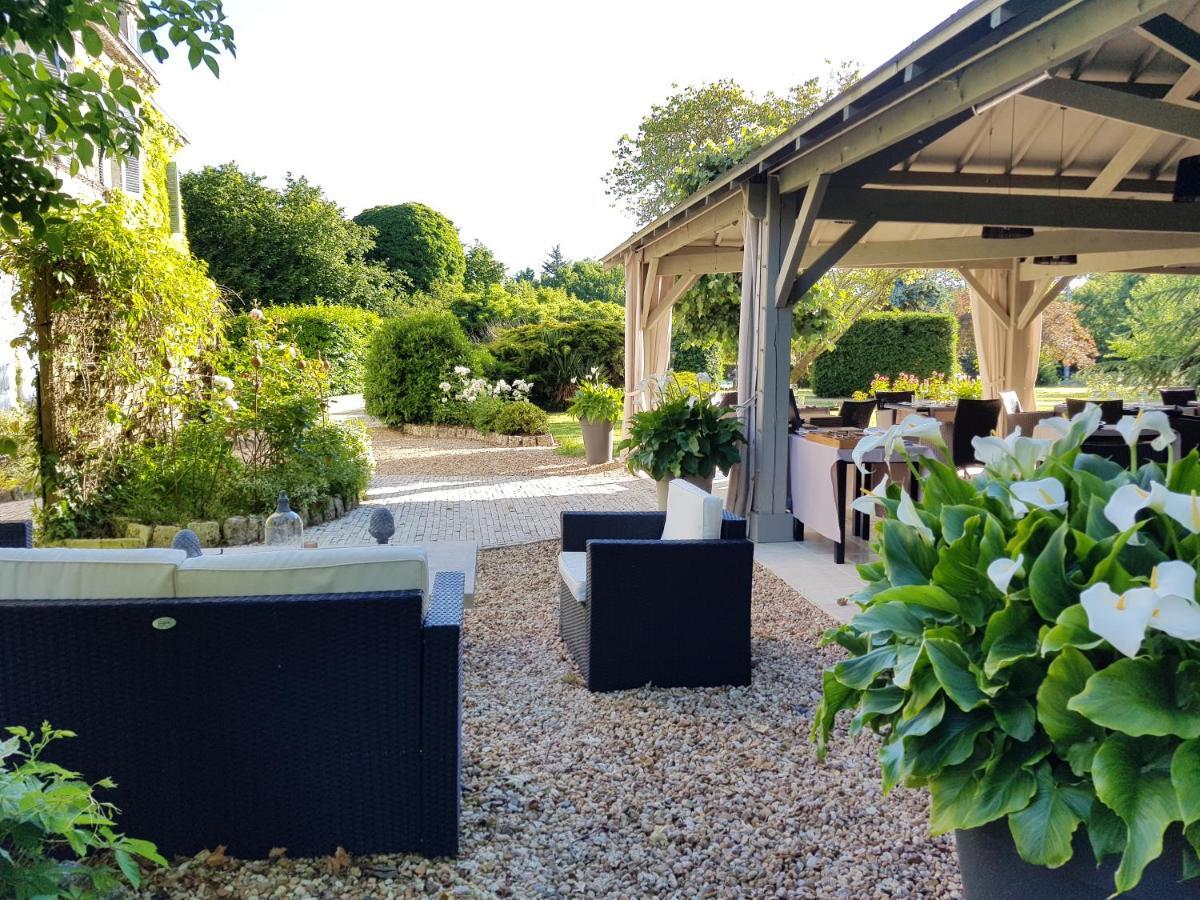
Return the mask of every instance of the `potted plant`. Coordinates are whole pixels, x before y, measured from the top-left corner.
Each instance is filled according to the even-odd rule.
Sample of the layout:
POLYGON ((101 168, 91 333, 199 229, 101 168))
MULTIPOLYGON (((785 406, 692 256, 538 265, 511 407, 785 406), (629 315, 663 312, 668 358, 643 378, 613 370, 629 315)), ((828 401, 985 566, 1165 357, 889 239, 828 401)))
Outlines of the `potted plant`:
MULTIPOLYGON (((867 727, 882 737, 879 754, 884 792, 900 784, 929 789, 933 833, 955 832, 967 897, 1105 896, 1114 890, 1134 896, 1200 897, 1200 886, 1177 883, 1200 871, 1200 608, 1195 602, 1196 566, 1200 551, 1200 456, 1137 465, 1137 435, 1153 431, 1156 450, 1173 446, 1167 416, 1150 412, 1119 424, 1134 457, 1129 469, 1081 451, 1081 444, 1100 425, 1099 409, 1091 405, 1076 418, 1044 420, 1058 439, 975 438, 984 473, 968 482, 940 461, 921 459, 922 500, 915 502, 893 483, 854 502, 883 509, 875 546, 880 560, 858 567, 868 584, 855 598, 861 609, 852 622, 826 635, 850 654, 823 674, 823 698, 814 716, 813 736, 823 756, 840 710, 852 710, 851 736, 867 727)), ((897 428, 876 440, 902 452, 897 428)))
POLYGON ((613 447, 612 426, 620 420, 623 410, 623 394, 620 390, 600 380, 598 368, 592 368, 588 378, 578 383, 568 411, 580 424, 588 465, 606 464, 612 460, 613 447))
POLYGON ((726 471, 740 459, 739 444, 744 442, 739 419, 713 402, 717 391, 712 379, 702 372, 688 379, 669 372, 662 376, 651 376, 641 386, 647 409, 634 414, 631 419, 628 436, 617 448, 628 451, 627 464, 631 472, 643 471, 658 482, 658 506, 665 510, 668 483, 671 479, 682 478, 710 492, 716 469, 726 471))

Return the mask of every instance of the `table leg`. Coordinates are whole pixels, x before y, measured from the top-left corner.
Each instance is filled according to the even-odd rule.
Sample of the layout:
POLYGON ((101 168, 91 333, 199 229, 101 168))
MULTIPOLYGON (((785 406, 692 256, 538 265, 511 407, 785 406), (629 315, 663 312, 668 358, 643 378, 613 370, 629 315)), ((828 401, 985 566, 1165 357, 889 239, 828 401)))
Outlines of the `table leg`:
POLYGON ((840 540, 835 544, 835 564, 843 564, 845 560, 845 549, 846 535, 845 522, 847 483, 847 473, 846 468, 848 464, 840 459, 836 465, 836 499, 838 515, 840 540))
MULTIPOLYGON (((861 470, 855 465, 854 472, 853 487, 850 498, 851 503, 861 495, 863 486, 863 478, 861 470)), ((851 518, 851 533, 856 537, 861 537, 863 530, 862 515, 857 509, 852 509, 851 518)))
MULTIPOLYGON (((870 541, 871 527, 871 517, 870 513, 859 513, 860 519, 860 526, 859 536, 864 540, 870 541)), ((862 487, 867 491, 873 490, 875 486, 875 472, 873 464, 867 464, 862 487)))
POLYGON ((793 518, 793 540, 803 542, 805 538, 804 533, 804 524, 800 519, 793 518))

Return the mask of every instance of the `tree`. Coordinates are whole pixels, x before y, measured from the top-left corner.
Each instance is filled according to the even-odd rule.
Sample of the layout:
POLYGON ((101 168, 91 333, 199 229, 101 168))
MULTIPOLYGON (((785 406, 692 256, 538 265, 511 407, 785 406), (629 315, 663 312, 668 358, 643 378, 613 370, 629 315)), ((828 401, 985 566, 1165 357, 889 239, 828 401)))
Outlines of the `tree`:
POLYGON ((373 231, 346 220, 341 208, 325 197, 320 187, 288 174, 282 192, 265 185, 263 176, 241 170, 233 162, 185 174, 181 180, 181 193, 188 225, 189 243, 194 253, 208 262, 210 275, 231 294, 231 306, 244 309, 258 302, 269 304, 310 304, 319 299, 380 310, 386 307, 402 285, 382 266, 366 261, 373 244, 373 231))
POLYGON ((1148 276, 1134 273, 1110 273, 1092 277, 1072 291, 1072 299, 1079 304, 1078 318, 1094 337, 1100 354, 1106 357, 1113 352, 1112 343, 1122 332, 1130 312, 1130 301, 1148 276))
POLYGON ((103 73, 96 63, 70 71, 62 63, 77 57, 80 47, 95 61, 104 53, 104 45, 120 28, 121 15, 136 15, 139 49, 164 62, 170 53, 160 36, 176 47, 186 44, 192 69, 202 64, 218 75, 217 55, 223 49, 234 53, 233 31, 226 22, 221 0, 53 0, 6 0, 0 6, 0 225, 14 237, 22 220, 40 234, 51 211, 74 204, 56 170, 62 164, 72 175, 95 163, 101 153, 121 159, 139 153, 145 85, 138 73, 128 72, 118 64, 103 73))
POLYGON ((1080 369, 1089 367, 1094 364, 1098 353, 1097 345, 1093 336, 1078 318, 1080 306, 1071 299, 1059 299, 1049 304, 1043 312, 1042 354, 1058 363, 1080 369))
POLYGON ((561 286, 562 273, 568 265, 568 261, 561 251, 560 245, 556 244, 552 248, 541 267, 541 283, 546 286, 555 287, 561 286))
POLYGON ((729 149, 732 142, 741 157, 791 126, 857 78, 857 67, 843 62, 825 79, 814 76, 780 95, 769 91, 760 98, 730 79, 686 87, 672 86, 674 93, 644 116, 635 135, 624 134, 614 150, 615 165, 604 177, 607 190, 615 205, 623 205, 641 225, 654 219, 682 199, 672 180, 688 154, 708 144, 710 150, 729 149))
POLYGON ((1155 387, 1177 384, 1195 385, 1200 381, 1200 278, 1162 275, 1153 275, 1144 278, 1134 289, 1127 302, 1127 312, 1119 324, 1120 331, 1111 340, 1110 349, 1116 358, 1108 365, 1126 380, 1155 387))
POLYGON ((463 285, 467 291, 485 291, 493 285, 499 285, 503 282, 506 272, 506 268, 487 246, 476 240, 465 250, 465 265, 463 285))
POLYGON ((429 291, 438 283, 459 288, 463 286, 466 263, 464 250, 456 228, 447 217, 423 204, 411 202, 392 206, 377 206, 362 212, 353 219, 356 223, 374 228, 377 233, 370 258, 381 262, 391 270, 405 275, 417 291, 429 291))
POLYGON ((621 267, 606 268, 597 260, 585 259, 571 262, 562 270, 559 285, 564 288, 569 295, 580 300, 624 303, 624 273, 621 267))
POLYGON ((513 281, 519 283, 526 283, 533 284, 537 279, 536 272, 530 267, 526 267, 516 272, 513 277, 513 281))
POLYGON ((943 312, 952 312, 954 305, 954 292, 962 288, 962 281, 955 273, 944 271, 919 271, 908 276, 896 278, 889 299, 890 306, 900 311, 943 312))

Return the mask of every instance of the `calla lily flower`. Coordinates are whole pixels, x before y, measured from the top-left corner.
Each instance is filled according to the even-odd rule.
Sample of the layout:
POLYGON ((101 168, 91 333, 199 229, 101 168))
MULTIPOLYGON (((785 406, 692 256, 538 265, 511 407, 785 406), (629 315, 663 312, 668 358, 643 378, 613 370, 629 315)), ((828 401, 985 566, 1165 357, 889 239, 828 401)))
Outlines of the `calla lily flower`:
POLYGON ((1200 498, 1194 490, 1190 495, 1171 492, 1167 492, 1163 502, 1163 511, 1194 534, 1200 532, 1200 498))
POLYGON ((877 506, 882 505, 882 501, 885 496, 889 477, 885 474, 877 485, 871 490, 862 494, 853 501, 852 508, 856 511, 869 515, 873 514, 877 506))
POLYGON ((1084 590, 1080 596, 1080 601, 1087 615, 1089 629, 1127 657, 1137 656, 1150 621, 1159 605, 1159 597, 1153 589, 1148 587, 1131 589, 1123 594, 1117 594, 1108 584, 1099 583, 1084 590))
POLYGON ((901 522, 914 528, 929 542, 933 543, 935 539, 933 532, 924 522, 919 515, 911 497, 907 492, 902 492, 897 512, 897 519, 901 522))
POLYGON ((986 572, 989 579, 1002 594, 1007 594, 1009 585, 1014 576, 1022 569, 1024 558, 1023 554, 1019 554, 1016 559, 1000 558, 992 561, 989 565, 986 572))
POLYGON ((1126 484, 1116 490, 1110 498, 1104 509, 1105 516, 1118 530, 1125 531, 1135 526, 1137 513, 1146 508, 1162 511, 1167 491, 1160 483, 1152 483, 1150 490, 1146 490, 1135 484, 1126 484))
POLYGON ((1014 482, 1011 486, 1011 490, 1016 499, 1026 506, 1032 506, 1051 511, 1064 510, 1068 504, 1064 485, 1056 478, 1049 477, 1036 480, 1014 482))
POLYGON ((911 414, 899 423, 893 425, 884 432, 869 433, 857 444, 852 452, 852 460, 861 471, 866 472, 864 461, 865 455, 882 446, 884 460, 891 460, 897 451, 903 449, 905 440, 922 440, 936 445, 945 446, 940 423, 932 418, 911 414))
POLYGON ((1161 411, 1141 411, 1135 416, 1124 416, 1115 426, 1127 445, 1132 446, 1136 444, 1142 431, 1156 432, 1156 437, 1150 442, 1154 450, 1162 451, 1174 442, 1175 434, 1165 413, 1161 411))
POLYGON ((976 452, 976 458, 995 474, 1009 479, 1017 473, 1027 477, 1047 456, 1053 443, 1051 440, 1022 437, 1019 426, 1008 436, 1003 438, 994 436, 975 437, 971 440, 976 452))
POLYGON ((1158 595, 1159 603, 1149 623, 1151 627, 1177 638, 1188 640, 1200 640, 1200 607, 1195 602, 1196 573, 1192 566, 1185 562, 1176 560, 1162 563, 1154 568, 1151 579, 1151 588, 1158 595))
POLYGON ((944 439, 942 435, 942 424, 938 420, 928 417, 915 414, 909 414, 897 425, 899 438, 907 440, 921 440, 944 446, 944 439))
POLYGON ((1036 428, 1048 430, 1054 433, 1056 440, 1066 436, 1070 432, 1071 423, 1067 418, 1060 416, 1056 416, 1043 419, 1037 422, 1036 428))

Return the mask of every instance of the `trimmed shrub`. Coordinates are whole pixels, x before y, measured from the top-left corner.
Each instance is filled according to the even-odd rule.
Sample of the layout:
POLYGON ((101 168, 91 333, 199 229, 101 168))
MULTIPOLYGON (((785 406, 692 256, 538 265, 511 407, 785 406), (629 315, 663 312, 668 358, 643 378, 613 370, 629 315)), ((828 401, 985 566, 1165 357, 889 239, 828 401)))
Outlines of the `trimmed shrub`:
POLYGON ((502 408, 506 405, 506 401, 495 397, 482 397, 472 402, 469 406, 471 420, 470 424, 477 430, 484 433, 490 433, 496 431, 495 424, 498 416, 502 408))
POLYGON ((368 258, 382 262, 390 269, 407 275, 416 291, 429 291, 439 284, 462 288, 465 270, 465 253, 455 225, 446 217, 429 207, 419 203, 407 203, 393 206, 377 206, 362 212, 353 219, 355 223, 376 228, 375 248, 368 253, 368 258))
MULTIPOLYGON (((357 307, 334 305, 313 306, 277 306, 264 309, 265 315, 278 325, 281 336, 295 345, 309 359, 322 358, 328 365, 330 394, 348 394, 362 392, 365 361, 370 342, 383 321, 375 312, 357 307)), ((231 342, 238 344, 246 332, 247 316, 241 315, 229 320, 226 335, 231 342)))
POLYGON ((367 366, 363 389, 366 411, 391 426, 432 422, 434 410, 443 395, 439 386, 450 377, 455 367, 470 365, 471 348, 457 320, 451 313, 443 311, 421 311, 385 321, 374 337, 367 355, 367 366))
POLYGON ((672 357, 671 368, 678 372, 706 372, 719 381, 724 375, 722 346, 718 342, 706 343, 698 343, 676 335, 672 342, 672 357))
POLYGON ((563 409, 574 389, 573 379, 582 379, 595 367, 601 380, 620 385, 624 380, 624 324, 609 318, 569 323, 554 321, 500 329, 488 348, 492 357, 491 376, 511 380, 523 378, 533 383, 530 399, 544 409, 563 409))
POLYGON ((955 317, 947 314, 905 312, 864 315, 844 333, 833 349, 819 356, 812 366, 812 390, 818 397, 849 397, 856 391, 867 391, 876 373, 892 377, 904 372, 925 378, 935 372, 952 373, 957 369, 957 323, 955 317))
POLYGON ((539 435, 547 432, 549 425, 548 418, 545 412, 528 401, 502 402, 494 418, 493 430, 502 435, 539 435))

